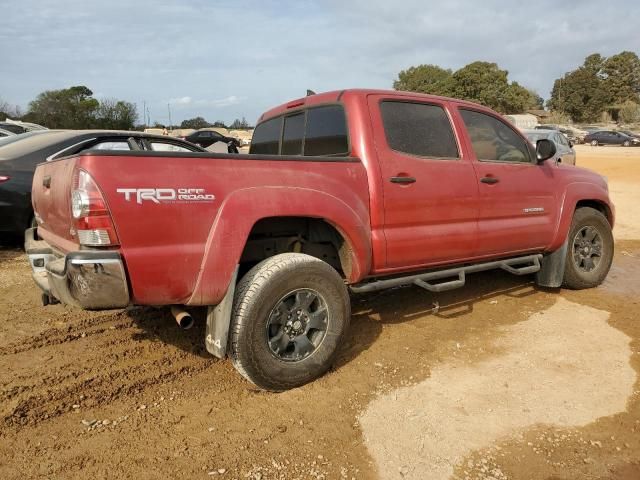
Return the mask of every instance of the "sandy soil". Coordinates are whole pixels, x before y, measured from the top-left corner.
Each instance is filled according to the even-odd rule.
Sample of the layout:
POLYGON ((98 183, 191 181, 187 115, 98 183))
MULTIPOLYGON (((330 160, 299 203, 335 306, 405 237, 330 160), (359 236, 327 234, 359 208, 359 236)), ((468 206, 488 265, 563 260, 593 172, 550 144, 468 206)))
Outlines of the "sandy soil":
POLYGON ((332 372, 312 384, 283 394, 268 394, 253 389, 225 362, 214 359, 204 351, 202 311, 195 329, 181 332, 166 311, 138 307, 124 311, 84 312, 59 306, 41 307, 22 252, 14 246, 0 247, 0 479, 62 478, 75 479, 227 478, 231 479, 384 478, 640 479, 640 234, 635 200, 640 182, 640 150, 583 147, 578 150, 578 163, 608 176, 618 212, 617 250, 611 275, 602 287, 587 291, 543 291, 534 287, 531 278, 518 278, 499 272, 471 275, 467 288, 434 296, 412 287, 353 298, 352 331, 332 372), (391 425, 382 436, 379 432, 384 423, 391 425))

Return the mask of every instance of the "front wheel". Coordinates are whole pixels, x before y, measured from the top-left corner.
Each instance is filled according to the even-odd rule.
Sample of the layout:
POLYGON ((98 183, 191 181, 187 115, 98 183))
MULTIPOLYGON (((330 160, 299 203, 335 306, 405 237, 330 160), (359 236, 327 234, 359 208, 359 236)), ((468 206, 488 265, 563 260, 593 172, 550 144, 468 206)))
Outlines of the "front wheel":
POLYGON ((589 207, 584 207, 576 210, 569 233, 567 255, 564 275, 563 286, 572 289, 582 289, 596 287, 603 282, 609 271, 612 262, 614 250, 614 242, 611 227, 606 217, 599 211, 589 207))
POLYGON ((629 147, 630 146, 630 142, 627 140, 626 139, 623 143, 624 148, 625 147, 629 147))
POLYGON ((593 140, 589 143, 591 143, 591 146, 598 146, 598 142, 597 140, 593 140))
POLYGON ((251 269, 238 284, 233 307, 230 344, 230 355, 236 369, 246 378, 260 388, 273 391, 281 391, 304 385, 322 375, 330 368, 348 327, 350 316, 350 306, 348 292, 340 275, 327 263, 305 254, 287 253, 268 258, 251 269))

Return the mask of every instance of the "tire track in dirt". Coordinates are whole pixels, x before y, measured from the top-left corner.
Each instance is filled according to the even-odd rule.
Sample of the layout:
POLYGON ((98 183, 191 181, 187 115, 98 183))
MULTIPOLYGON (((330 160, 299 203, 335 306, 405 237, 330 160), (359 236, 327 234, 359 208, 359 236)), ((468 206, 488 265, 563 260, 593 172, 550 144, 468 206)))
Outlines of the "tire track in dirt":
POLYGON ((65 322, 61 327, 49 328, 31 337, 20 340, 0 350, 0 369, 12 373, 3 379, 0 389, 0 419, 7 428, 31 425, 60 416, 73 410, 73 405, 99 407, 120 398, 141 393, 151 386, 179 382, 181 378, 189 377, 211 367, 216 361, 206 354, 194 337, 201 335, 200 331, 186 333, 160 323, 170 319, 166 312, 153 309, 136 309, 132 311, 117 311, 99 315, 82 313, 80 319, 73 315, 68 318, 56 318, 56 323, 65 322), (176 340, 177 345, 165 342, 157 332, 176 340))

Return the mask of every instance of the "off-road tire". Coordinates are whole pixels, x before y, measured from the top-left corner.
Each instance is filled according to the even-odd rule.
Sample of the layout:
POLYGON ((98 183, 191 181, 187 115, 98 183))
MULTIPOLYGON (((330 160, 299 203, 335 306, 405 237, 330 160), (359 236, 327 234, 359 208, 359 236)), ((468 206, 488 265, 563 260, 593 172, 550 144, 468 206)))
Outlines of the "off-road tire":
POLYGON ((614 252, 614 243, 611 227, 606 217, 598 210, 588 207, 582 207, 575 211, 568 236, 568 244, 563 283, 563 287, 573 289, 582 289, 595 287, 601 284, 607 275, 611 266, 614 252), (601 255, 597 265, 590 271, 585 271, 579 267, 574 258, 576 235, 584 229, 590 227, 594 228, 601 240, 601 255))
POLYGON ((268 258, 254 267, 244 276, 236 287, 230 332, 230 357, 235 368, 248 380, 260 388, 272 391, 282 391, 301 386, 323 375, 331 366, 347 330, 350 319, 350 303, 347 288, 337 271, 325 262, 309 255, 294 253, 285 253, 268 258), (310 355, 298 361, 286 361, 278 357, 270 348, 267 331, 270 317, 278 302, 289 293, 301 289, 312 289, 320 294, 328 310, 326 331, 320 343, 310 355))

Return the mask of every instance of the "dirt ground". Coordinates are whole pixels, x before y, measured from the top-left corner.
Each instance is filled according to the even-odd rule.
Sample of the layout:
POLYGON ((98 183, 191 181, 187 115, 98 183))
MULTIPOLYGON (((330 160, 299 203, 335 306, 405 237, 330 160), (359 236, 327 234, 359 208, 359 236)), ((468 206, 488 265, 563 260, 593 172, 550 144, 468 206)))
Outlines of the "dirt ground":
POLYGON ((192 331, 180 331, 167 311, 136 307, 122 311, 86 312, 59 306, 42 307, 23 253, 15 246, 0 247, 0 478, 127 479, 178 478, 279 479, 403 479, 640 479, 640 224, 640 149, 579 147, 577 162, 609 177, 611 193, 617 205, 616 254, 610 276, 600 288, 584 291, 544 291, 535 287, 530 277, 521 278, 498 272, 470 275, 467 288, 435 295, 412 287, 353 297, 352 330, 335 366, 328 375, 305 387, 280 394, 261 393, 245 382, 227 361, 218 361, 204 351, 203 311, 192 331))

